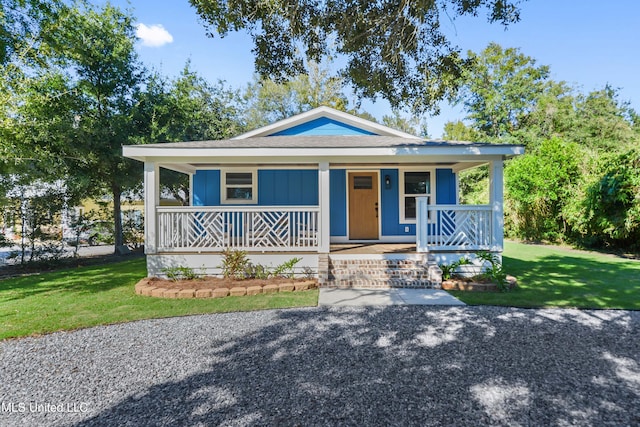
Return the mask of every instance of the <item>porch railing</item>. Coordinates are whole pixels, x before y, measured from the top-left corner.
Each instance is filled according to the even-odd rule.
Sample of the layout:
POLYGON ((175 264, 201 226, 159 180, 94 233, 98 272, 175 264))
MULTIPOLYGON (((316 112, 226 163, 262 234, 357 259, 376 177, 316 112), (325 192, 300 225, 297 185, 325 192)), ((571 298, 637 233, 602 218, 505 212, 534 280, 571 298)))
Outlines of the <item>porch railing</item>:
POLYGON ((423 252, 441 250, 490 250, 492 245, 492 211, 490 205, 429 205, 426 197, 417 197, 417 252, 423 252))
POLYGON ((318 232, 319 206, 275 206, 268 207, 246 206, 218 206, 216 207, 157 207, 157 243, 159 251, 170 252, 196 252, 206 250, 219 251, 229 248, 251 251, 318 251, 318 232))

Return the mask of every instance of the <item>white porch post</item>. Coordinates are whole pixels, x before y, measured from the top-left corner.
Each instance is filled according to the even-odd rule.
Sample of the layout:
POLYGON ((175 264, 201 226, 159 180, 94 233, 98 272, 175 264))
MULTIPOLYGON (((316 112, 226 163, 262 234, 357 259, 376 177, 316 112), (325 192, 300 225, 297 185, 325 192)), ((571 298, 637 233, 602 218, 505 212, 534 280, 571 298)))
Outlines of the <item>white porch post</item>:
POLYGON ((318 176, 319 182, 318 190, 319 194, 320 219, 319 230, 319 238, 318 253, 330 253, 330 171, 328 162, 319 162, 318 176))
POLYGON ((493 251, 502 252, 503 248, 504 230, 503 188, 503 159, 498 160, 492 160, 490 163, 490 204, 492 212, 492 234, 491 247, 493 251))
POLYGON ((157 247, 157 214, 156 209, 159 204, 159 166, 154 162, 144 162, 144 177, 145 213, 145 254, 152 254, 156 253, 157 247))
POLYGON ((191 173, 189 175, 189 196, 188 200, 189 206, 193 206, 193 181, 194 175, 195 174, 191 173))
POLYGON ((428 252, 428 197, 424 196, 420 197, 416 197, 417 205, 416 216, 417 220, 416 225, 416 252, 428 252))

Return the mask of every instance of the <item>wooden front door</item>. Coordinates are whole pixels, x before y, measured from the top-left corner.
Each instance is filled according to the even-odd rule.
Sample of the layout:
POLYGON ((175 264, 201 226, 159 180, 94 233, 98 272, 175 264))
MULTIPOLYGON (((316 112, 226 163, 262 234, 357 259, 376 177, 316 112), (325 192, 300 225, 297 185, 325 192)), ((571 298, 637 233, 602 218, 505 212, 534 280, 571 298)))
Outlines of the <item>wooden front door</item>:
POLYGON ((349 172, 349 238, 354 240, 358 239, 378 239, 378 217, 379 213, 378 192, 378 181, 376 172, 349 172))

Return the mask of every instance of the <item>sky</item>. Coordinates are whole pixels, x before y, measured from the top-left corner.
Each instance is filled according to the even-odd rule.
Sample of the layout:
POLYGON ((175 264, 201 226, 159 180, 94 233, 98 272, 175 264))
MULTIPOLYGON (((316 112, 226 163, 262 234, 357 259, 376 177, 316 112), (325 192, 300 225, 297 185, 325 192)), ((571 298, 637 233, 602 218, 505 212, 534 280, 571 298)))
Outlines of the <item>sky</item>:
MULTIPOLYGON (((533 57, 538 65, 549 65, 552 80, 567 82, 585 92, 601 89, 607 84, 619 89, 620 99, 629 102, 636 111, 640 111, 640 0, 615 0, 608 2, 600 0, 530 0, 521 3, 521 21, 505 29, 500 24, 488 24, 485 16, 457 18, 453 21, 442 22, 443 29, 461 50, 479 52, 491 42, 496 42, 504 47, 517 47, 523 54, 533 57)), ((173 0, 165 2, 154 0, 111 0, 113 5, 131 9, 136 19, 139 41, 136 48, 143 63, 169 77, 176 77, 189 59, 192 68, 209 81, 224 80, 232 88, 243 88, 251 81, 254 73, 254 62, 251 38, 244 33, 231 33, 224 38, 209 38, 193 7, 185 0, 173 0)), ((426 116, 429 134, 433 138, 440 138, 445 122, 464 118, 465 114, 461 106, 452 106, 442 103, 440 116, 426 116)), ((388 103, 379 101, 362 103, 362 109, 372 114, 379 120, 390 113, 388 103)))

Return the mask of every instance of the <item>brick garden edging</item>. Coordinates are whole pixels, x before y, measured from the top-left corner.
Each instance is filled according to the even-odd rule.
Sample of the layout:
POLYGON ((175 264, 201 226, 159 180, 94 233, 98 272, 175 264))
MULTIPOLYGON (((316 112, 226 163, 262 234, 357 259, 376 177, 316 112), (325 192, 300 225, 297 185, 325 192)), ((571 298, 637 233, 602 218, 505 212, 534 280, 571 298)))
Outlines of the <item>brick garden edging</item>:
MULTIPOLYGON (((446 280, 443 280, 441 286, 443 290, 475 291, 498 291, 499 289, 495 283, 488 283, 470 282, 462 280, 454 279, 450 279, 446 280)), ((517 285, 517 280, 515 277, 508 275, 506 279, 507 281, 507 289, 514 289, 517 285)))
POLYGON ((312 280, 279 284, 258 285, 245 287, 241 286, 229 288, 224 287, 212 289, 199 289, 196 287, 187 287, 180 289, 168 289, 150 284, 151 278, 144 278, 135 285, 135 293, 139 295, 166 298, 186 299, 189 298, 221 298, 229 296, 234 296, 255 295, 263 293, 290 292, 308 290, 317 287, 317 282, 312 280))

